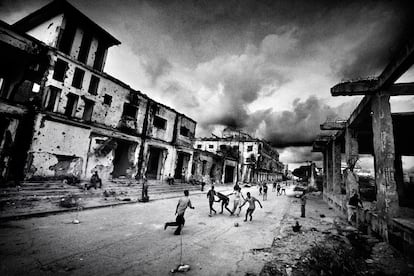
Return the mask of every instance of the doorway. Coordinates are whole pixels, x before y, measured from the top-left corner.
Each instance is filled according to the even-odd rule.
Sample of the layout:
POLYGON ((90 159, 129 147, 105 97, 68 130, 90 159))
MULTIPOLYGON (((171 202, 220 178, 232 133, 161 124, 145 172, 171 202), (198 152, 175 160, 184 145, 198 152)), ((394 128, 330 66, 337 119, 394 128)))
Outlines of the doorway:
POLYGON ((129 157, 129 152, 131 144, 127 142, 121 140, 117 140, 117 146, 115 150, 115 155, 113 160, 113 164, 114 168, 112 173, 112 177, 114 178, 125 177, 127 176, 127 170, 130 166, 129 157))
POLYGON ((150 145, 149 150, 149 155, 147 169, 146 175, 147 179, 158 179, 160 178, 161 164, 162 150, 161 148, 151 147, 150 145))
POLYGON ((233 166, 227 166, 229 165, 225 166, 225 170, 224 183, 232 183, 234 178, 234 173, 235 167, 233 166))
POLYGON ((185 180, 185 176, 187 173, 190 154, 182 152, 178 152, 177 155, 177 161, 174 176, 175 179, 180 179, 185 180))

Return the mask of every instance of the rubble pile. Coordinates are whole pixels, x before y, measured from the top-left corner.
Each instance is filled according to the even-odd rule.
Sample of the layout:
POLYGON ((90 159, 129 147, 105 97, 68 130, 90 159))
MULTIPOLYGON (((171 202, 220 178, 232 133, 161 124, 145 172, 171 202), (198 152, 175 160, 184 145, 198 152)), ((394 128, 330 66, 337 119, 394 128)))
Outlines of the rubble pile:
POLYGON ((322 200, 320 196, 308 196, 308 201, 306 213, 306 218, 300 218, 300 204, 297 199, 292 199, 292 208, 284 217, 278 230, 279 235, 274 238, 272 246, 269 251, 273 259, 267 262, 260 275, 264 276, 273 275, 293 275, 297 276, 310 275, 414 275, 414 265, 388 244, 375 237, 364 234, 348 224, 345 219, 334 213, 322 200), (295 232, 295 226, 297 221, 301 225, 300 230, 295 232))

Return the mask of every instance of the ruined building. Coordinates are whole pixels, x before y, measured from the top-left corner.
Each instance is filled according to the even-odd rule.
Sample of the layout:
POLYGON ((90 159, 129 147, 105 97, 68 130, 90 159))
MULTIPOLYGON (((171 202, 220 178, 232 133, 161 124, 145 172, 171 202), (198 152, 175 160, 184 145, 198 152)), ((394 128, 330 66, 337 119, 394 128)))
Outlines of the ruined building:
POLYGON ((108 49, 120 42, 66 1, 55 1, 34 12, 12 25, 0 22, 0 147, 0 172, 1 182, 29 179, 61 179, 67 177, 74 177, 80 179, 88 179, 93 171, 97 171, 103 180, 115 178, 133 178, 145 175, 150 179, 163 179, 169 175, 188 179, 193 156, 192 138, 194 137, 196 122, 190 118, 154 100, 104 72, 104 68, 108 49))
POLYGON ((414 64, 414 41, 411 36, 411 40, 401 47, 401 51, 396 54, 377 78, 339 83, 331 89, 332 96, 343 96, 364 95, 363 99, 347 120, 335 122, 325 122, 320 129, 332 131, 329 135, 321 135, 314 143, 312 150, 323 153, 324 189, 324 199, 332 206, 345 213, 348 207, 347 203, 354 192, 358 193, 364 202, 364 209, 359 210, 357 222, 364 229, 378 234, 393 245, 414 256, 414 178, 408 177, 412 172, 412 167, 404 165, 404 160, 413 160, 414 152, 414 133, 411 128, 414 123, 414 112, 392 112, 392 97, 414 95, 414 83, 397 83, 398 79, 414 64), (374 163, 374 176, 371 187, 370 183, 363 183, 362 176, 356 177, 353 168, 362 155, 372 156, 374 163), (346 165, 346 169, 341 171, 341 159, 346 165), (372 188, 372 196, 367 196, 366 190, 372 188))
POLYGON ((229 157, 223 165, 222 183, 239 181, 243 182, 262 181, 269 181, 282 180, 284 171, 284 165, 279 160, 279 155, 276 149, 272 148, 267 142, 250 136, 249 134, 236 130, 227 127, 223 132, 221 137, 214 136, 214 137, 197 138, 194 145, 195 150, 205 151, 224 156, 229 157))

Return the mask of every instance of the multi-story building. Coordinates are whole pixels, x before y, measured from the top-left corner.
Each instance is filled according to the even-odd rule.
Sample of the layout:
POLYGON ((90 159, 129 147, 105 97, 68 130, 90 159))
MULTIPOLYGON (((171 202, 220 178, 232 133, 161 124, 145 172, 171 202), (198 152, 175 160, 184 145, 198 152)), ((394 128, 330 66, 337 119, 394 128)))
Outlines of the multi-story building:
POLYGON ((216 136, 212 137, 197 138, 194 146, 196 150, 206 151, 225 156, 233 156, 236 161, 236 166, 229 164, 225 164, 223 178, 227 175, 231 175, 234 170, 235 181, 249 182, 256 181, 268 181, 283 180, 284 165, 279 160, 279 155, 276 149, 272 148, 268 143, 262 140, 252 137, 246 133, 236 130, 227 127, 223 132, 221 137, 216 136))
POLYGON ((0 63, 0 148, 1 152, 0 165, 3 180, 17 179, 24 175, 28 179, 43 179, 73 177, 84 179, 89 177, 93 171, 97 171, 102 179, 139 177, 143 175, 153 179, 163 179, 170 175, 179 178, 189 179, 193 153, 192 140, 195 132, 196 122, 171 108, 159 103, 117 79, 103 72, 109 47, 120 44, 118 40, 95 23, 66 1, 54 1, 49 4, 27 16, 11 26, 1 21, 2 33, 0 37, 1 57, 5 62, 0 63))

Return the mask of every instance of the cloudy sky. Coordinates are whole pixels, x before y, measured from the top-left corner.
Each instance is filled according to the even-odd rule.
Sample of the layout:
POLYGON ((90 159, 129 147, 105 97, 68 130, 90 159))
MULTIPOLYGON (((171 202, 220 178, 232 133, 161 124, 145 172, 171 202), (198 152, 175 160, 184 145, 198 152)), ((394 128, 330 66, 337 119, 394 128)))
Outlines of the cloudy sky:
MULTIPOLYGON (((319 125, 328 119, 347 118, 359 101, 359 97, 330 97, 329 88, 345 79, 378 75, 398 47, 397 43, 414 24, 408 17, 413 12, 408 1, 313 1, 303 0, 275 1, 267 0, 257 1, 171 0, 167 1, 145 0, 106 1, 70 0, 72 4, 120 40, 123 44, 110 49, 105 71, 135 88, 193 118, 198 122, 197 136, 209 136, 211 132, 219 135, 224 126, 240 127, 258 137, 266 139, 279 149, 282 162, 295 163, 322 157, 310 153, 310 145, 319 132, 319 125)), ((49 2, 41 0, 2 0, 0 6, 0 19, 10 24, 49 2)), ((414 110, 414 100, 410 98, 393 100, 396 107, 414 110)))

